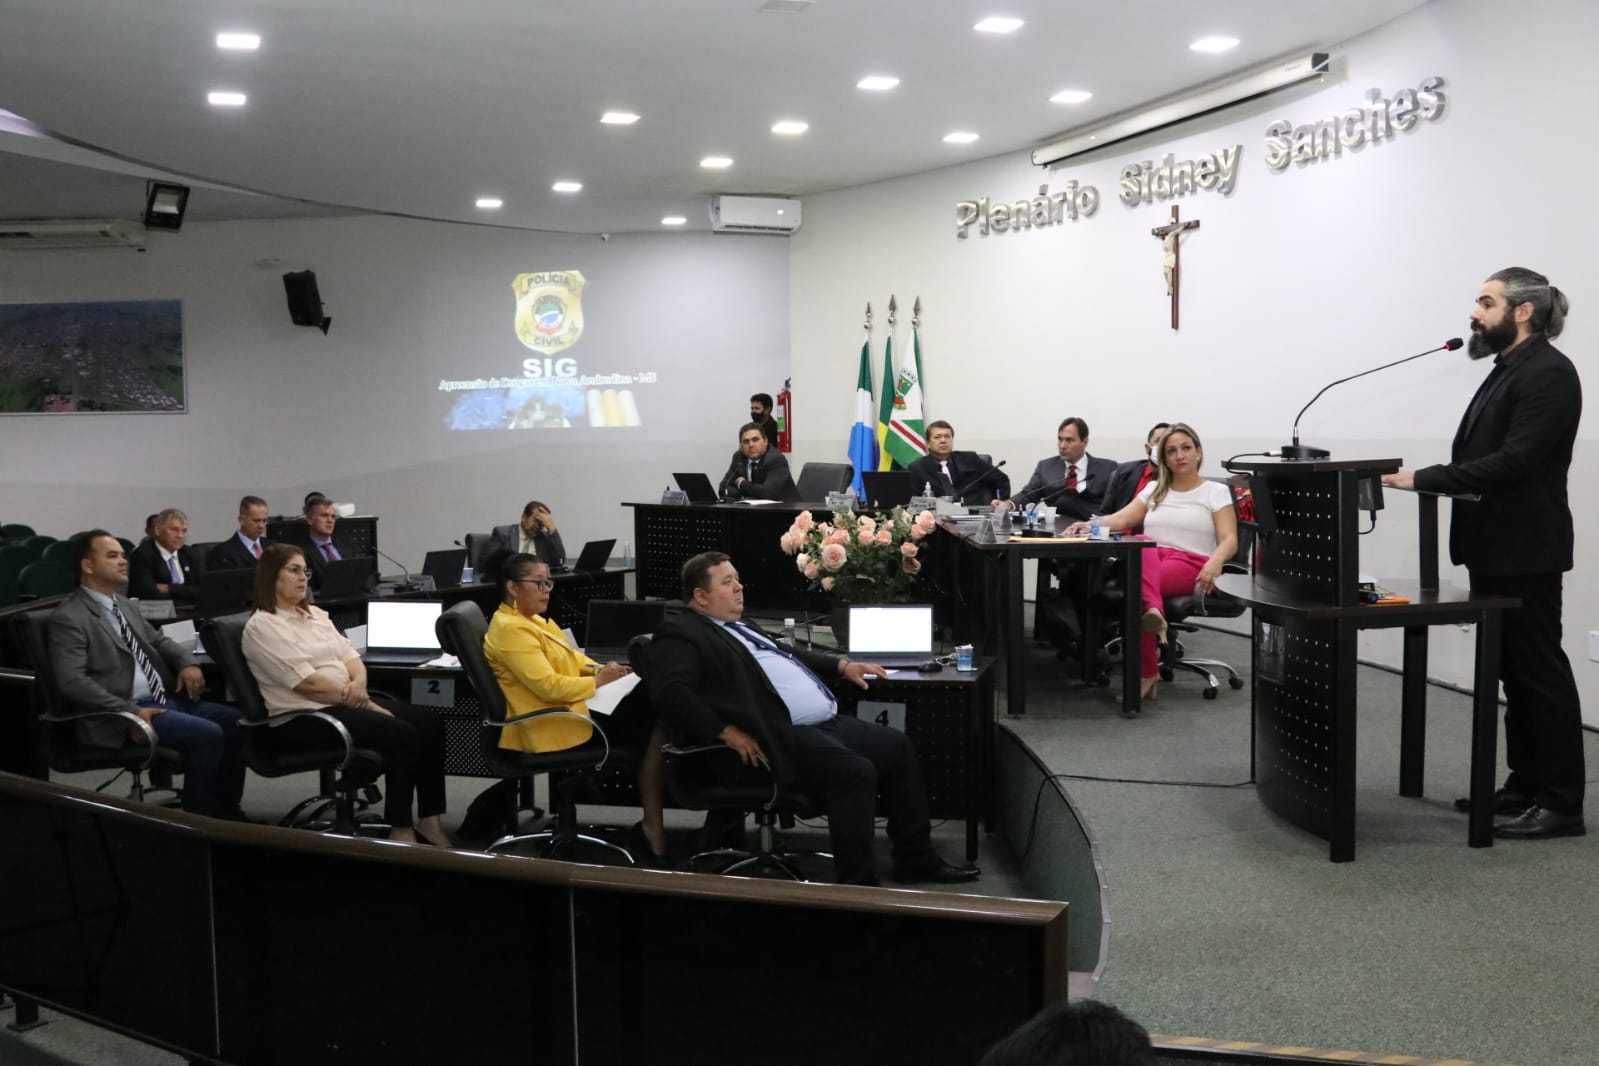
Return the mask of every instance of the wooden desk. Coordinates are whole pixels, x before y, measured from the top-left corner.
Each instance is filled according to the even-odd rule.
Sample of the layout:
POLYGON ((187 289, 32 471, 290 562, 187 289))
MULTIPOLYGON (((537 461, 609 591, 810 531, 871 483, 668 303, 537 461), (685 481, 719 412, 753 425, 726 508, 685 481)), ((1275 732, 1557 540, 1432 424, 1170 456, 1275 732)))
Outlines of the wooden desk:
MULTIPOLYGON (((1124 598, 1122 623, 1124 634, 1139 635, 1142 606, 1140 595, 1143 550, 1155 546, 1153 541, 1131 536, 1106 541, 1068 540, 1045 538, 1014 538, 999 530, 993 543, 980 542, 971 528, 962 529, 954 522, 942 521, 939 528, 957 545, 957 567, 964 559, 979 568, 981 600, 976 611, 981 633, 980 651, 999 656, 1006 695, 1006 714, 1019 717, 1026 714, 1026 668, 1027 644, 1022 621, 1024 598, 1022 561, 1029 558, 1053 559, 1065 562, 1084 560, 1099 561, 1112 558, 1122 560, 1128 593, 1124 598)), ((1140 704, 1139 656, 1133 653, 1134 641, 1123 650, 1123 706, 1136 711, 1140 704)), ((1056 518, 1055 531, 1063 529, 1073 520, 1056 518)))

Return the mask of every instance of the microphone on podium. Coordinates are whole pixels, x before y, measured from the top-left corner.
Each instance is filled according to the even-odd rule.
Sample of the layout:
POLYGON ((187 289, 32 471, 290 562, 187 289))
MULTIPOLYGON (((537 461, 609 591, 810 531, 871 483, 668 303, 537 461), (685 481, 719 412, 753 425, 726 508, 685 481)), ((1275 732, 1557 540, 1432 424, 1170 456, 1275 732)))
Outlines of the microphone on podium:
POLYGON ((1457 336, 1448 340, 1437 347, 1336 380, 1323 387, 1300 411, 1294 420, 1292 434, 1292 444, 1282 446, 1279 452, 1281 457, 1287 459, 1316 459, 1329 457, 1331 453, 1325 449, 1300 445, 1298 425, 1305 411, 1331 387, 1444 350, 1453 351, 1463 347, 1464 341, 1457 336))

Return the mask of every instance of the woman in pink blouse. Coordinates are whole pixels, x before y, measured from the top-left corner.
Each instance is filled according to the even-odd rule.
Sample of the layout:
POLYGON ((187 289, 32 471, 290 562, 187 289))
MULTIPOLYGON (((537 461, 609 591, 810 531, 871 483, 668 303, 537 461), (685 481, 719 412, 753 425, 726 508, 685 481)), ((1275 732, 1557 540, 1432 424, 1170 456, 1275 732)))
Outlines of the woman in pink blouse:
MULTIPOLYGON (((255 612, 245 628, 242 648, 271 715, 308 707, 320 707, 346 725, 356 747, 379 751, 385 762, 385 818, 391 827, 390 839, 452 847, 439 819, 445 808, 443 723, 433 711, 368 694, 365 666, 349 641, 333 626, 326 612, 307 603, 308 566, 300 547, 276 543, 266 549, 255 569, 255 612), (413 796, 418 817, 413 821, 413 796)), ((326 743, 326 726, 302 717, 271 727, 272 742, 285 746, 326 743)))

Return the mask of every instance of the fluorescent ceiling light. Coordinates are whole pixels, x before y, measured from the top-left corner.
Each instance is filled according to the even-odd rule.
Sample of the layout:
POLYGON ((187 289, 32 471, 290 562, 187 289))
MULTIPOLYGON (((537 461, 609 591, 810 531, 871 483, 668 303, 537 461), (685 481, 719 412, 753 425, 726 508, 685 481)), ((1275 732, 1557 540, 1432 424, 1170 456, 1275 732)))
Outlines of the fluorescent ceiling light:
POLYGON ((668 216, 661 219, 661 224, 665 226, 680 226, 686 224, 686 218, 683 216, 668 216))
POLYGON ((217 34, 215 41, 217 48, 226 50, 253 51, 258 49, 262 40, 259 34, 239 32, 222 32, 217 34))
POLYGON ((475 205, 478 209, 489 210, 495 210, 503 207, 503 200, 495 197, 482 197, 475 200, 475 205))
POLYGON ((1051 102, 1066 104, 1076 104, 1085 102, 1091 98, 1093 93, 1083 90, 1063 90, 1053 95, 1049 98, 1051 102))
POLYGON ((973 29, 979 32, 995 34, 1008 34, 1020 28, 1024 23, 1023 19, 995 16, 985 18, 973 25, 973 29))
POLYGON ((207 97, 208 103, 214 106, 223 107, 237 107, 244 106, 248 100, 245 93, 233 91, 210 91, 207 97))
POLYGON ((619 125, 630 125, 639 121, 640 116, 632 112, 608 111, 603 114, 600 120, 602 124, 619 125))
POLYGON ((857 84, 857 88, 869 91, 890 91, 899 85, 901 79, 891 76, 881 76, 873 75, 861 79, 857 84))
POLYGON ((796 120, 782 120, 775 123, 771 128, 772 133, 782 135, 797 135, 802 134, 808 130, 808 123, 796 120))
POLYGON ((708 169, 724 169, 731 166, 733 162, 731 158, 719 156, 709 156, 704 158, 700 162, 700 167, 708 169))
POLYGON ((978 133, 971 132, 957 131, 944 135, 943 142, 951 144, 968 144, 977 141, 979 137, 978 133))
POLYGON ((1239 39, 1223 36, 1208 36, 1195 41, 1189 46, 1192 51, 1212 54, 1224 52, 1236 47, 1239 43, 1239 39))
POLYGON ((580 182, 565 180, 557 181, 552 184, 552 190, 561 193, 574 193, 580 191, 583 187, 580 182))

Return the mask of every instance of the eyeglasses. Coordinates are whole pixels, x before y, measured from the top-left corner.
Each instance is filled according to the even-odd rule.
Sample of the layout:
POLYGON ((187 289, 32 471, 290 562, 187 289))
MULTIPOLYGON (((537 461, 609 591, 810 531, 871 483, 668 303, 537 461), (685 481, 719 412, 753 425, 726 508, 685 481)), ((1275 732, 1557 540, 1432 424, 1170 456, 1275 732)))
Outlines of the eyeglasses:
POLYGON ((549 591, 553 589, 555 584, 552 579, 546 578, 544 579, 511 579, 513 583, 527 583, 532 584, 539 589, 545 591, 549 591))
POLYGON ((298 565, 289 565, 282 568, 284 571, 293 574, 304 575, 309 573, 308 567, 298 565))

